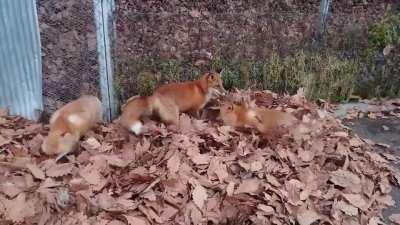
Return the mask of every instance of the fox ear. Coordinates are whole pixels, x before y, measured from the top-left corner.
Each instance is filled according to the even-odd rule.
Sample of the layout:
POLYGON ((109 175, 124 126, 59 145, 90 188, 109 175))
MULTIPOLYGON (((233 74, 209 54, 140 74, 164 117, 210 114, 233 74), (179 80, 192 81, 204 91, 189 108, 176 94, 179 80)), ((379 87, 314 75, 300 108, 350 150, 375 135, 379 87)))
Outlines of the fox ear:
POLYGON ((223 68, 219 68, 215 70, 217 73, 221 74, 223 70, 223 68))

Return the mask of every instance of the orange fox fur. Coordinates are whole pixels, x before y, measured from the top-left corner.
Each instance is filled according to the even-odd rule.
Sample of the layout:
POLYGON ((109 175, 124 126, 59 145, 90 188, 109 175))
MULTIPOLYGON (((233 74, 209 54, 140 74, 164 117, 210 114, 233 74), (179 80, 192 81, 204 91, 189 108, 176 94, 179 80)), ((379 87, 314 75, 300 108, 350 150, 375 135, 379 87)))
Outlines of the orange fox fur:
POLYGON ((274 128, 281 126, 290 126, 295 124, 298 120, 294 116, 289 113, 279 111, 275 110, 270 110, 265 108, 254 106, 250 106, 244 103, 240 104, 236 104, 228 102, 222 104, 220 111, 220 116, 224 123, 224 124, 236 127, 243 127, 248 126, 253 127, 264 133, 274 128))
POLYGON ((43 152, 49 155, 58 155, 57 160, 67 154, 73 151, 82 136, 96 125, 97 123, 102 121, 102 106, 100 101, 97 97, 85 95, 65 105, 61 108, 54 112, 50 119, 50 130, 48 135, 43 142, 42 147, 43 152))
POLYGON ((154 91, 153 95, 146 97, 139 97, 135 96, 128 100, 126 104, 122 108, 122 113, 119 121, 123 126, 137 135, 140 134, 143 125, 140 119, 144 116, 149 116, 154 114, 158 115, 164 123, 178 125, 180 112, 191 112, 198 113, 207 103, 215 92, 219 89, 225 91, 222 84, 221 75, 216 72, 205 73, 199 80, 177 83, 167 84, 161 86, 154 91))

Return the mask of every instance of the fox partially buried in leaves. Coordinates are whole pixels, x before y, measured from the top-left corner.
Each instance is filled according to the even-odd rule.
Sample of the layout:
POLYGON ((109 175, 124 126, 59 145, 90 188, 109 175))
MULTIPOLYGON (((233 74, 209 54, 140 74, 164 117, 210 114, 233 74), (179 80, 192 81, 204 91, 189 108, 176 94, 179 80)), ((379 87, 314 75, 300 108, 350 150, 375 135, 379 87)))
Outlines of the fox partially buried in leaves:
POLYGON ((290 114, 290 113, 267 109, 265 108, 256 106, 254 102, 247 103, 245 102, 238 103, 234 103, 230 101, 226 101, 221 104, 220 110, 220 116, 224 124, 235 127, 246 127, 246 126, 255 128, 262 133, 270 131, 281 126, 288 127, 294 125, 298 122, 297 118, 290 114))

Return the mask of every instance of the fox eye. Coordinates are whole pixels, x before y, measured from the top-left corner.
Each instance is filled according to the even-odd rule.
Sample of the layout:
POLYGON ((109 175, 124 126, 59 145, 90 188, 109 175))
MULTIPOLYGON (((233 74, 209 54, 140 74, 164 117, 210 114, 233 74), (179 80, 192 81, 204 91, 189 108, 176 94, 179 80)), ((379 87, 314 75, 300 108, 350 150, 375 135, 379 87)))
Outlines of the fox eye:
POLYGON ((231 111, 233 110, 233 107, 232 106, 228 106, 228 110, 231 111))

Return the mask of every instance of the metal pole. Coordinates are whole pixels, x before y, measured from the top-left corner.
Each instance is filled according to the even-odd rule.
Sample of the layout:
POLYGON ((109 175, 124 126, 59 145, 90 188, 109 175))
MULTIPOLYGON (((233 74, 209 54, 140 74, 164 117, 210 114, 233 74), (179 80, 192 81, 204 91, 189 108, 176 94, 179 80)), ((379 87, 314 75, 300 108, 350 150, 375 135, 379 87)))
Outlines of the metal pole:
POLYGON ((324 36, 326 31, 327 19, 329 14, 329 10, 331 2, 331 0, 321 0, 320 7, 320 34, 322 38, 324 36))
POLYGON ((96 31, 97 37, 97 47, 98 57, 100 68, 100 80, 101 92, 103 107, 104 114, 107 121, 111 121, 116 115, 117 109, 117 99, 116 101, 113 85, 113 66, 111 50, 112 48, 112 41, 115 35, 114 30, 113 16, 114 14, 115 4, 114 0, 93 0, 94 5, 95 9, 96 31))

